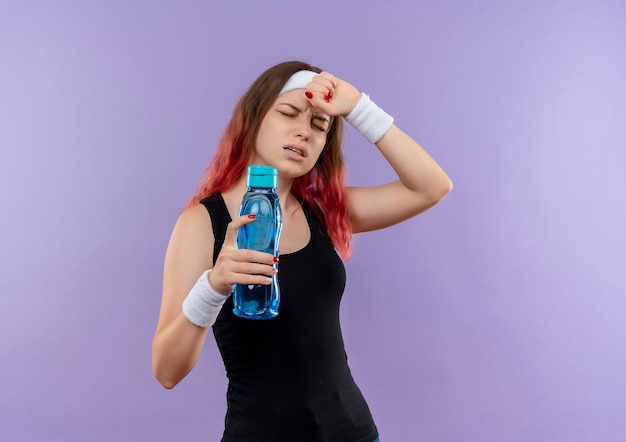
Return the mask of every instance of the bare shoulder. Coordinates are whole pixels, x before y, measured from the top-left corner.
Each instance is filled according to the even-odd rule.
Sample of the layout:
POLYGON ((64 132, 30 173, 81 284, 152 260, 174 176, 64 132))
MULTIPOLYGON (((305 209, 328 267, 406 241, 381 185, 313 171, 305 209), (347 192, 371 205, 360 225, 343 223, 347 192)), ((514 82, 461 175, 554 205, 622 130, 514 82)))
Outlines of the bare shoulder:
POLYGON ((210 215, 204 205, 198 204, 185 209, 180 215, 173 230, 168 246, 165 265, 166 275, 172 272, 179 275, 185 275, 185 279, 196 277, 205 269, 212 267, 213 251, 214 240, 210 215))
POLYGON ((211 218, 205 206, 201 204, 197 204, 185 209, 180 215, 176 224, 175 229, 179 227, 192 230, 198 229, 203 232, 206 227, 211 228, 211 218))
POLYGON ((210 216, 206 208, 199 204, 186 209, 180 214, 171 234, 165 257, 163 276, 163 290, 161 307, 157 332, 174 320, 180 312, 184 298, 205 269, 212 267, 213 249, 214 241, 210 216))
POLYGON ((211 219, 209 212, 202 204, 198 204, 185 209, 180 215, 172 233, 172 239, 181 241, 187 243, 188 241, 190 246, 194 243, 207 245, 207 241, 211 243, 210 246, 214 242, 211 219))

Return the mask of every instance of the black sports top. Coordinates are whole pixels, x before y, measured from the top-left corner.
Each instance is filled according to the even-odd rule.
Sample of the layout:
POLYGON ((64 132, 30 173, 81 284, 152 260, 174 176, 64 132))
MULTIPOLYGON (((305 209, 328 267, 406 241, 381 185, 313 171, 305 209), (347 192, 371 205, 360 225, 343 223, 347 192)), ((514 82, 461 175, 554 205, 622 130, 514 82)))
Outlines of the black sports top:
MULTIPOLYGON (((346 278, 344 265, 336 252, 324 226, 319 222, 306 203, 302 205, 312 235, 309 242, 302 250, 280 256, 278 277, 281 290, 281 298, 278 318, 258 321, 240 318, 233 314, 232 296, 225 303, 213 327, 213 332, 224 362, 228 378, 227 405, 223 442, 372 442, 379 436, 369 409, 349 370, 339 320, 339 309, 346 278)), ((220 194, 201 200, 211 216, 215 240, 214 263, 221 249, 228 224, 232 219, 220 194)))

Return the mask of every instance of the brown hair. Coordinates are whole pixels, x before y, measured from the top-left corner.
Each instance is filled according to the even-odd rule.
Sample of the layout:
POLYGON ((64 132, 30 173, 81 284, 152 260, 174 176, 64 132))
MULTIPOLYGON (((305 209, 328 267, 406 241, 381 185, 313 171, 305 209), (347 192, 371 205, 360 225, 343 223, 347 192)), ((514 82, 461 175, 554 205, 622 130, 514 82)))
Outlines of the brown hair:
MULTIPOLYGON (((320 73, 321 69, 300 61, 287 61, 271 67, 258 77, 241 98, 236 106, 219 143, 215 155, 206 170, 201 185, 186 207, 194 205, 208 196, 228 190, 242 175, 255 148, 256 139, 262 121, 284 85, 293 74, 301 70, 308 70, 320 73)), ((326 143, 315 166, 306 175, 296 178, 292 185, 292 192, 296 197, 307 201, 325 223, 330 237, 344 259, 348 259, 350 255, 351 226, 348 215, 348 205, 344 186, 345 174, 345 165, 341 148, 343 133, 343 123, 341 118, 334 118, 328 132, 326 143), (323 216, 319 211, 319 207, 323 212, 323 216)))

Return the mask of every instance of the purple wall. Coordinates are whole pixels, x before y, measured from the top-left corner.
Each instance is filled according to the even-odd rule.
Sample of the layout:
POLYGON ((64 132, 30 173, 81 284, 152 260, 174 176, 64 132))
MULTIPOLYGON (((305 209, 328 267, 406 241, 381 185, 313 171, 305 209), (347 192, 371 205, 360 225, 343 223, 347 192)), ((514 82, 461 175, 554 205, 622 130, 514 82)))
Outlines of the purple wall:
MULTIPOLYGON (((151 376, 150 347, 159 308, 162 264, 168 238, 180 208, 191 195, 238 96, 263 69, 284 59, 303 58, 355 83, 383 107, 441 163, 456 184, 452 194, 434 210, 390 230, 357 236, 342 313, 346 343, 353 372, 372 408, 384 441, 468 442, 621 441, 626 433, 626 252, 624 195, 626 162, 626 10, 624 1, 356 1, 310 3, 234 1, 68 1, 46 2, 3 0, 0 6, 0 441, 216 441, 222 430, 225 388, 223 368, 212 339, 193 373, 172 391, 163 390, 151 376)), ((376 150, 350 130, 346 146, 351 184, 378 184, 393 177, 376 150)))

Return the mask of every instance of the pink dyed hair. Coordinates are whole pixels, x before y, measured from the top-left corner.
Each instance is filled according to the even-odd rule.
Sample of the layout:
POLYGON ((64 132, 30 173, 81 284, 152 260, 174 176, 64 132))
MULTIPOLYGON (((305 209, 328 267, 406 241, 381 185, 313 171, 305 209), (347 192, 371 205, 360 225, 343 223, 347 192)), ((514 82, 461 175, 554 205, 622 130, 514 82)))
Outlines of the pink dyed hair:
MULTIPOLYGON (((255 143, 261 122, 287 80, 296 72, 304 69, 321 73, 320 69, 299 61, 289 61, 273 66, 262 74, 251 86, 238 103, 217 147, 216 152, 205 172, 198 190, 188 203, 187 207, 193 206, 208 196, 228 190, 245 172, 250 157, 255 147, 255 143)), ((344 185, 345 175, 345 164, 341 148, 343 133, 343 124, 341 118, 334 118, 328 133, 325 146, 314 168, 307 174, 294 180, 291 191, 296 198, 307 201, 314 210, 319 219, 324 222, 335 247, 344 259, 350 259, 351 226, 348 214, 348 204, 344 185)))

